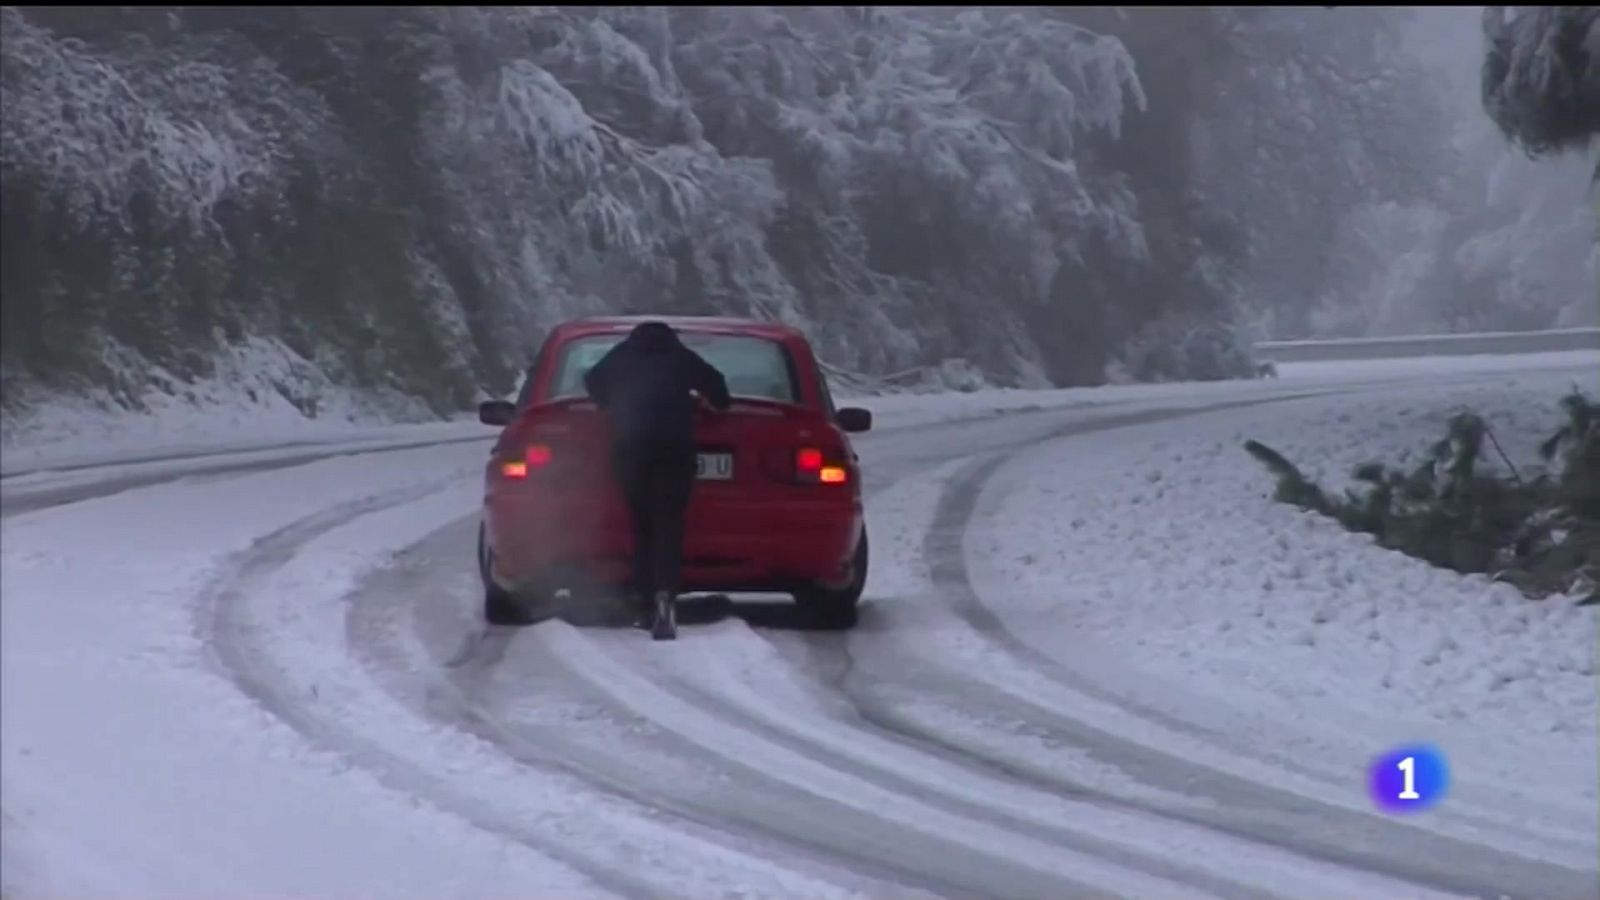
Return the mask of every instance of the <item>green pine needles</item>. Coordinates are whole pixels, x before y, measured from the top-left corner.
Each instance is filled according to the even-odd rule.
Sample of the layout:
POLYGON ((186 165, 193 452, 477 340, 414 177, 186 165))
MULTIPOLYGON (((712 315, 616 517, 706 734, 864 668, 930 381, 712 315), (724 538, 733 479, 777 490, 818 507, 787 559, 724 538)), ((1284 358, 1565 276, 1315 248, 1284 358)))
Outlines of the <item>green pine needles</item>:
POLYGON ((1357 467, 1352 475, 1362 485, 1335 496, 1312 482, 1281 454, 1256 440, 1247 441, 1244 448, 1278 479, 1274 499, 1336 519, 1348 530, 1373 534, 1380 545, 1458 572, 1484 574, 1514 585, 1532 598, 1558 593, 1583 593, 1585 605, 1600 601, 1600 407, 1576 388, 1559 402, 1566 420, 1540 447, 1545 469, 1527 478, 1500 451, 1492 430, 1482 417, 1465 411, 1450 419, 1446 436, 1429 447, 1422 461, 1409 471, 1370 461, 1357 467), (1491 448, 1503 458, 1509 471, 1500 474, 1484 464, 1484 453, 1491 448))

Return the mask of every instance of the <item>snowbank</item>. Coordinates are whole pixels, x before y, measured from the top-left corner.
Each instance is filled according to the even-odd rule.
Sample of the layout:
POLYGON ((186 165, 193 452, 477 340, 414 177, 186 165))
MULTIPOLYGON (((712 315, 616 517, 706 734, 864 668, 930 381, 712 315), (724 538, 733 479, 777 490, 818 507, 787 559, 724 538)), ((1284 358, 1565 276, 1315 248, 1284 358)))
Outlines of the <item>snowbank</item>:
POLYGON ((1593 373, 1600 372, 1600 352, 1584 350, 1543 353, 1291 363, 1279 363, 1277 379, 1150 383, 1039 390, 987 389, 964 392, 838 396, 835 400, 842 405, 862 405, 875 412, 875 427, 909 427, 997 414, 1074 406, 1219 400, 1288 393, 1308 388, 1405 382, 1424 377, 1435 383, 1442 376, 1458 376, 1475 384, 1484 376, 1520 377, 1526 373, 1550 371, 1565 384, 1595 382, 1593 373))
POLYGON ((1313 755, 1357 778, 1365 757, 1403 740, 1434 740, 1453 756, 1463 782, 1493 785, 1592 842, 1596 794, 1595 612, 1560 597, 1537 603, 1483 577, 1459 575, 1372 545, 1372 539, 1272 500, 1273 479, 1240 448, 1245 438, 1261 439, 1331 488, 1347 482, 1350 468, 1364 461, 1414 458, 1443 433, 1445 419, 1464 405, 1481 412, 1524 473, 1537 461, 1532 447, 1561 421, 1556 401, 1573 376, 1552 373, 1268 405, 1091 435, 1041 447, 1015 458, 998 475, 966 541, 968 562, 981 595, 1012 632, 1067 665, 1122 681, 1112 689, 1131 690, 1133 673, 1152 679, 1140 689, 1178 708, 1191 698, 1230 705, 1268 746, 1294 740, 1293 756, 1313 755))
POLYGON ((44 394, 27 385, 8 385, 7 403, 20 410, 0 419, 0 451, 4 474, 49 466, 79 465, 141 457, 252 449, 300 442, 398 437, 397 423, 440 424, 421 404, 390 392, 361 392, 339 387, 289 348, 275 341, 251 340, 218 356, 214 375, 188 383, 156 370, 152 375, 160 387, 142 393, 143 411, 124 408, 105 390, 77 395, 44 394))
POLYGON ((1367 378, 1390 378, 1448 373, 1515 374, 1548 369, 1569 368, 1589 371, 1582 378, 1592 387, 1600 370, 1600 353, 1593 350, 1566 350, 1534 353, 1403 357, 1361 360, 1287 362, 1277 363, 1280 376, 1284 381, 1347 379, 1357 376, 1367 378))

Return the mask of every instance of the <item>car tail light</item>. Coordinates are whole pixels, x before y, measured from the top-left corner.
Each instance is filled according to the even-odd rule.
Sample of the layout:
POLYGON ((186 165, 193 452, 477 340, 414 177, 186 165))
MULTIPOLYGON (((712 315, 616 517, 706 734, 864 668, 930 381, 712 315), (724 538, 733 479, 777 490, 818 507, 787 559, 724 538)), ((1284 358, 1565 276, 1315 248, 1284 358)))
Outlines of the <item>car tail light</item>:
POLYGON ((507 479, 524 479, 528 477, 531 471, 545 467, 553 460, 553 452, 551 447, 545 444, 533 444, 526 447, 523 460, 511 460, 503 462, 501 466, 501 474, 507 479))
POLYGON ((847 467, 829 458, 822 449, 811 447, 803 447, 796 450, 794 458, 795 468, 795 480, 803 484, 845 484, 849 478, 847 467))
POLYGON ((818 473, 824 468, 824 453, 819 449, 807 447, 798 449, 795 456, 797 473, 818 473))

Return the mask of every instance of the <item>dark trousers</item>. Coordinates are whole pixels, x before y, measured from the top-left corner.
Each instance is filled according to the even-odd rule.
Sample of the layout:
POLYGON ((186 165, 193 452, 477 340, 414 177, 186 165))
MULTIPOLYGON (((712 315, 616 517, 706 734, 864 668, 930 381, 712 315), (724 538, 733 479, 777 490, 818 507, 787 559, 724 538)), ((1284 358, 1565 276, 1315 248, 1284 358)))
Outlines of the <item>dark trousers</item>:
POLYGON ((640 600, 646 600, 660 589, 676 594, 679 585, 686 511, 696 476, 696 453, 693 445, 676 442, 622 441, 613 446, 613 467, 631 514, 635 537, 632 588, 640 600))

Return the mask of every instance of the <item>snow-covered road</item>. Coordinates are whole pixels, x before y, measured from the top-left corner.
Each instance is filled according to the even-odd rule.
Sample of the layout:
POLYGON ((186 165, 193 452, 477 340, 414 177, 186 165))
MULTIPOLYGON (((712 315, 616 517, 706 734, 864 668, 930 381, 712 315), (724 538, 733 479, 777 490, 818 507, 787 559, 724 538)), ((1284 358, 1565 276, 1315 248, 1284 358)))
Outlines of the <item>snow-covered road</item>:
MULTIPOLYGON (((1152 589, 1213 584, 1193 573, 1221 543, 1185 543, 1161 518, 1239 528, 1219 494, 1138 497, 1167 554, 1105 531, 1101 508, 1187 441, 1226 443, 1265 424, 1328 421, 1409 391, 1422 408, 1490 388, 1541 390, 1595 377, 1595 357, 1314 370, 1264 382, 883 401, 879 431, 860 440, 876 562, 860 627, 848 635, 803 631, 780 604, 689 605, 679 642, 558 622, 482 633, 472 551, 485 441, 462 443, 459 429, 427 435, 439 445, 368 452, 357 446, 160 462, 6 479, 0 538, 0 764, 6 897, 368 896, 1019 897, 1591 898, 1597 895, 1593 713, 1558 680, 1516 695, 1525 720, 1567 723, 1537 737, 1500 734, 1524 718, 1449 721, 1448 710, 1473 702, 1419 676, 1384 680, 1416 692, 1428 716, 1366 716, 1355 705, 1393 701, 1316 647, 1362 663, 1346 633, 1369 624, 1335 615, 1288 655, 1244 627, 1221 641, 1196 609, 1249 609, 1260 597, 1170 598, 1182 619, 1162 624, 1152 589), (1401 731, 1400 721, 1460 757, 1453 796, 1433 814, 1396 821, 1370 809, 1362 766, 1401 731), (1095 562, 1093 586, 1040 562, 1077 531, 1095 562), (1301 682, 1320 678, 1330 696, 1325 720, 1301 682), (1132 625, 1111 627, 1126 604, 1132 625)), ((1591 610, 1558 634, 1532 629, 1556 651, 1594 634, 1591 610)), ((1353 571, 1385 554, 1344 534, 1353 571)), ((1234 517, 1271 517, 1264 502, 1234 517)), ((1197 451, 1191 476, 1214 463, 1197 451)))

